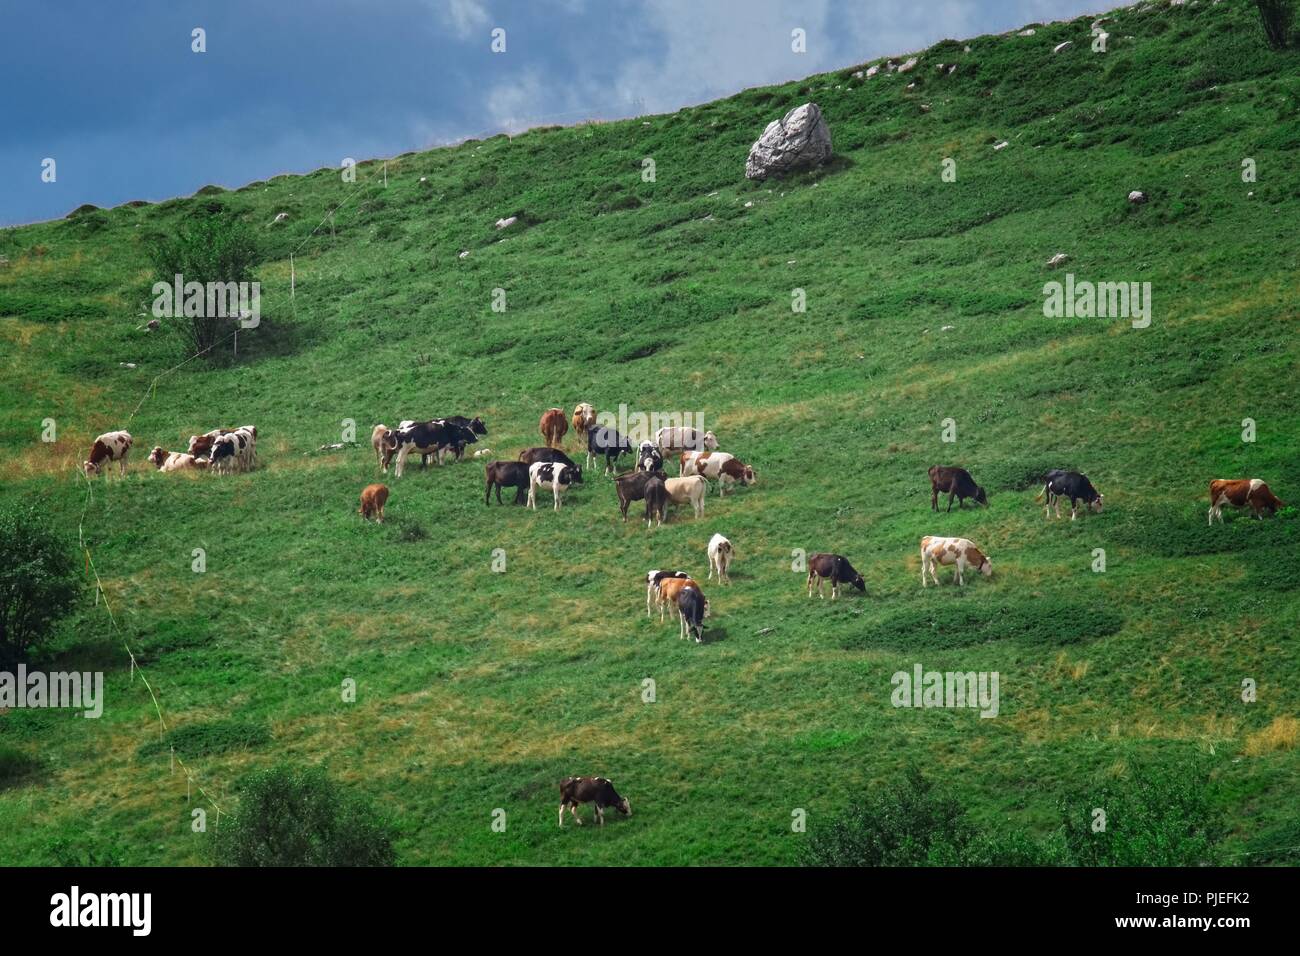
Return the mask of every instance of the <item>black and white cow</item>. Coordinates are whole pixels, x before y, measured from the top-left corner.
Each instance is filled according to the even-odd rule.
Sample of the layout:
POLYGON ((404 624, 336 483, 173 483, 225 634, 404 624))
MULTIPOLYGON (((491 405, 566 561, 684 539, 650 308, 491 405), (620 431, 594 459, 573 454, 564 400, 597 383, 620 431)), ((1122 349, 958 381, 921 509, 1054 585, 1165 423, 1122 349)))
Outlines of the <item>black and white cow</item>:
POLYGON ((613 427, 595 426, 587 430, 587 467, 591 470, 597 458, 604 457, 606 461, 604 475, 615 469, 619 457, 632 452, 632 444, 613 427))
POLYGON ((577 468, 576 464, 561 449, 541 446, 536 446, 520 452, 518 460, 529 466, 538 462, 556 462, 577 468))
POLYGON ((1075 520, 1078 501, 1083 501, 1087 508, 1095 513, 1100 513, 1103 509, 1103 496, 1097 492, 1087 477, 1078 472, 1058 470, 1052 470, 1047 473, 1043 490, 1034 500, 1042 500, 1046 495, 1045 518, 1050 517, 1054 506, 1056 518, 1060 517, 1059 503, 1062 496, 1071 500, 1071 521, 1075 520))
POLYGON ((647 585, 646 598, 647 619, 652 616, 651 611, 652 600, 659 589, 660 582, 667 578, 690 579, 690 573, 680 570, 676 571, 653 569, 647 573, 646 578, 647 585))
POLYGON ((529 466, 529 488, 526 506, 536 511, 536 491, 539 486, 552 490, 555 510, 560 510, 563 493, 574 484, 582 482, 580 468, 553 462, 538 462, 529 466))
POLYGON ((477 442, 479 436, 487 436, 487 429, 481 418, 477 417, 471 419, 463 416, 451 416, 440 420, 453 427, 453 440, 452 447, 457 461, 462 460, 466 445, 477 442))
POLYGON ((213 440, 209 456, 211 470, 217 473, 229 473, 236 470, 250 470, 256 462, 255 449, 255 430, 250 426, 243 426, 218 437, 213 440))
POLYGON ((653 441, 642 441, 638 449, 636 471, 653 472, 663 470, 663 456, 658 447, 653 441))
POLYGON ((439 420, 416 422, 407 420, 400 423, 397 429, 390 430, 383 438, 382 470, 386 473, 389 465, 396 457, 395 478, 402 477, 406 458, 413 450, 422 456, 422 466, 430 455, 441 461, 441 453, 452 447, 461 433, 456 427, 439 420))

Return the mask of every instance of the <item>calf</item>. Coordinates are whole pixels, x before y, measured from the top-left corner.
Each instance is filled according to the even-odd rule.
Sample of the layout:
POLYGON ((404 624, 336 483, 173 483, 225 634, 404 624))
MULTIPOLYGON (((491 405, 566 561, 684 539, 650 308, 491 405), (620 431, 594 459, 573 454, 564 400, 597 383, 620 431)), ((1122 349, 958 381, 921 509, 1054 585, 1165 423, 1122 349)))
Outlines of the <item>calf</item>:
POLYGON ((515 461, 495 461, 488 464, 485 471, 485 505, 489 504, 492 491, 495 486, 498 504, 502 504, 501 491, 502 487, 514 487, 516 491, 514 503, 518 505, 525 502, 530 480, 528 465, 515 461))
POLYGON ((1078 472, 1057 470, 1052 470, 1047 473, 1043 490, 1035 500, 1041 500, 1046 496, 1045 518, 1050 517, 1051 510, 1055 505, 1056 518, 1060 517, 1059 502, 1062 497, 1068 497, 1071 502, 1071 521, 1075 520, 1078 501, 1082 500, 1089 510, 1099 514, 1103 509, 1103 496, 1095 490, 1087 477, 1078 472))
POLYGON ((825 579, 832 580, 832 600, 837 599, 840 584, 851 584, 859 590, 865 592, 865 583, 863 578, 853 567, 847 558, 840 555, 827 553, 817 553, 808 558, 808 597, 811 598, 815 581, 818 596, 823 598, 822 585, 825 579))
POLYGON ((207 458, 201 458, 187 453, 167 452, 160 446, 156 446, 151 452, 147 459, 161 472, 169 472, 185 470, 197 470, 206 469, 210 463, 207 458))
POLYGON ((921 539, 921 583, 925 588, 927 569, 936 586, 939 584, 935 570, 938 565, 955 565, 954 579, 957 584, 964 586, 964 570, 968 567, 973 567, 986 577, 990 577, 992 573, 991 561, 968 539, 952 537, 926 536, 921 539))
POLYGON ((539 424, 540 431, 547 446, 552 447, 558 447, 568 428, 568 422, 562 410, 558 408, 551 408, 542 415, 539 424))
POLYGON ((604 475, 613 470, 619 457, 632 451, 631 443, 614 429, 609 427, 595 426, 586 431, 587 447, 587 468, 592 468, 597 458, 604 457, 606 462, 604 475))
POLYGON ((666 480, 665 485, 669 496, 674 503, 684 504, 688 503, 692 506, 694 517, 699 518, 704 515, 704 501, 708 488, 708 482, 704 477, 698 476, 671 478, 666 480))
POLYGON ((662 470, 664 458, 653 441, 642 441, 637 452, 636 471, 652 472, 662 470))
POLYGON ((124 430, 103 433, 94 440, 89 458, 82 464, 86 477, 93 477, 101 471, 106 462, 116 461, 119 463, 120 476, 124 476, 126 471, 126 460, 133 442, 132 436, 124 430))
POLYGON ((389 495, 389 490, 385 485, 376 483, 368 486, 361 492, 359 513, 367 520, 373 517, 377 523, 383 523, 384 508, 389 495))
POLYGON ((590 802, 594 804, 596 817, 599 824, 603 826, 605 808, 612 807, 622 814, 631 817, 630 802, 616 792, 611 781, 602 777, 569 777, 560 783, 561 802, 559 809, 559 827, 563 827, 563 817, 566 807, 570 810, 572 818, 578 826, 583 824, 576 811, 579 805, 590 802))
POLYGON ((662 454, 691 450, 702 451, 712 451, 717 449, 718 445, 716 437, 712 431, 701 432, 691 427, 672 426, 659 429, 655 436, 655 443, 662 454))
POLYGON ((564 464, 571 467, 577 468, 576 464, 561 450, 548 447, 533 447, 520 452, 518 460, 528 465, 539 462, 555 462, 564 464))
POLYGON ((698 475, 719 481, 719 497, 725 496, 725 491, 730 484, 737 483, 747 485, 756 484, 756 476, 753 468, 745 464, 733 455, 723 452, 707 452, 687 451, 680 454, 680 471, 683 476, 698 475))
POLYGON ((1216 479, 1211 482, 1209 491, 1211 504, 1207 523, 1212 525, 1215 516, 1223 524, 1222 507, 1226 504, 1239 508, 1249 506, 1257 518, 1262 519, 1262 512, 1267 510, 1271 517, 1286 504, 1274 495, 1262 479, 1216 479))
POLYGON ((980 505, 987 506, 987 496, 984 488, 976 485, 969 473, 961 468, 935 465, 928 470, 932 486, 932 510, 937 511, 937 500, 940 493, 949 494, 947 511, 950 512, 953 498, 958 498, 959 508, 964 506, 965 498, 971 498, 980 505))
POLYGON ((702 643, 703 622, 705 617, 705 607, 707 603, 701 591, 694 587, 685 587, 679 590, 677 597, 677 604, 681 627, 679 638, 686 639, 690 634, 694 636, 696 643, 702 643))
POLYGON ((580 471, 574 467, 552 462, 539 462, 529 466, 529 487, 526 506, 536 511, 536 488, 543 487, 553 490, 554 510, 560 510, 563 492, 573 484, 581 481, 580 471))
POLYGON ((645 519, 648 528, 651 524, 653 519, 657 519, 657 524, 661 525, 665 519, 669 496, 666 486, 666 480, 661 476, 663 472, 657 472, 649 475, 642 488, 642 495, 645 500, 645 519))
POLYGON ((618 476, 614 479, 623 521, 626 522, 628 510, 630 503, 644 499, 646 486, 651 478, 666 479, 666 475, 661 471, 647 472, 639 471, 618 476))
POLYGON ((711 580, 716 569, 720 583, 729 583, 728 568, 734 556, 734 548, 732 544, 726 537, 719 533, 715 533, 708 543, 707 551, 710 568, 708 578, 711 580))
POLYGON ((651 616, 651 608, 652 598, 658 595, 660 581, 669 578, 689 579, 689 573, 684 571, 670 571, 655 569, 647 573, 646 607, 648 620, 651 616))

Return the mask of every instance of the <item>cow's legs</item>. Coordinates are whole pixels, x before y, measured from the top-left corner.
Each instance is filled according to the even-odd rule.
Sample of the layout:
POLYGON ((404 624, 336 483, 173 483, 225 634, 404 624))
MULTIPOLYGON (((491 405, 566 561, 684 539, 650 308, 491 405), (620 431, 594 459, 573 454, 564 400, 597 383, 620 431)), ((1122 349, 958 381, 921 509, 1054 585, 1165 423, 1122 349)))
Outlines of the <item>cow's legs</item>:
POLYGON ((561 829, 563 826, 563 819, 565 808, 565 803, 562 802, 559 806, 558 822, 561 829))
POLYGON ((937 486, 932 486, 932 511, 937 512, 937 508, 938 490, 937 486))
POLYGON ((950 513, 952 505, 955 495, 954 493, 950 493, 948 498, 947 513, 950 513))
POLYGON ((964 575, 965 557, 959 554, 955 563, 955 581, 960 586, 964 586, 964 575))
POLYGON ((603 827, 604 823, 604 817, 603 810, 598 802, 594 804, 596 817, 599 825, 603 827))
POLYGON ((530 482, 527 500, 527 507, 531 509, 535 510, 535 498, 536 484, 530 482))
POLYGON ((382 503, 379 507, 378 512, 377 522, 382 524, 384 516, 384 506, 382 503))
POLYGON ((573 803, 570 807, 571 816, 575 823, 580 826, 583 825, 578 813, 578 803, 573 803))
POLYGON ((812 598, 813 586, 814 573, 810 568, 807 579, 807 584, 808 598, 812 598))
POLYGON ((1074 521, 1076 519, 1077 511, 1077 499, 1071 498, 1071 521, 1074 521))
POLYGON ((839 581, 836 579, 832 579, 832 586, 831 590, 832 600, 838 599, 839 587, 839 581))
POLYGON ((560 510, 562 492, 560 483, 557 481, 553 483, 554 506, 554 510, 560 510))

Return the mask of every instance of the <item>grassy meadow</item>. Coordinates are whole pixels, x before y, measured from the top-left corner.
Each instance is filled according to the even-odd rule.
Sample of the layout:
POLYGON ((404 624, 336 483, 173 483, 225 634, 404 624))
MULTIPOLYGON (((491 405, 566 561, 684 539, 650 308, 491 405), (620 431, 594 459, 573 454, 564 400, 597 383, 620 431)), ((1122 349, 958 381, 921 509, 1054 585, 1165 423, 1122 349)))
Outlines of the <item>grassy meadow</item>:
POLYGON ((206 837, 189 829, 193 805, 236 811, 240 777, 276 762, 316 763, 394 816, 403 864, 791 864, 800 857, 791 811, 805 809, 811 827, 912 764, 954 788, 987 824, 1034 834, 1055 828, 1057 795, 1128 774, 1134 764, 1207 764, 1231 826, 1227 849, 1242 863, 1299 863, 1297 508, 1262 523, 1240 513, 1206 527, 1210 479, 1260 476, 1288 505, 1300 501, 1297 312, 1300 253, 1300 53, 1268 50, 1252 2, 1182 5, 1148 4, 1109 13, 1107 52, 1090 51, 1090 17, 933 46, 910 73, 854 77, 868 63, 664 115, 526 132, 386 160, 363 161, 352 184, 333 168, 0 232, 0 497, 41 504, 75 544, 80 526, 120 633, 91 589, 37 661, 48 670, 104 670, 106 711, 96 722, 58 710, 0 713, 0 744, 34 757, 39 769, 0 787, 0 863, 202 864, 206 837), (376 421, 481 414, 496 458, 539 443, 538 415, 582 400, 602 410, 697 412, 760 481, 653 530, 620 521, 612 482, 590 473, 558 512, 484 504, 481 460, 392 477, 385 525, 360 520, 357 495, 378 474, 368 435, 376 421), (262 327, 239 334, 237 355, 187 361, 177 334, 148 332, 149 242, 210 214, 240 217, 255 228, 262 251, 262 327), (767 123, 808 100, 824 109, 837 155, 825 169, 763 184, 744 180, 745 153, 767 123), (1000 672, 1001 713, 893 708, 890 676, 919 662, 927 669, 1000 672), (143 459, 153 445, 181 451, 193 432, 256 423, 261 468, 229 477, 157 474, 143 459), (1153 321, 1044 318, 1043 283, 1076 279, 1151 282, 1153 321), (713 606, 703 646, 644 616, 644 573, 655 566, 695 571, 713 606), (608 775, 634 808, 602 828, 556 828, 557 782, 568 774, 608 775), (966 535, 992 557, 995 577, 921 590, 917 541, 925 534, 966 535), (1033 499, 1048 468, 1082 469, 1106 497, 1104 513, 1048 522, 1033 499), (809 602, 793 549, 845 553, 867 580, 867 594, 809 602), (989 490, 990 507, 932 514, 926 468, 962 464, 989 490), (95 435, 120 427, 136 436, 129 475, 88 482, 76 471, 95 435), (720 530, 738 547, 731 587, 704 582, 706 541, 720 530), (163 738, 151 695, 130 667, 123 638, 142 666, 171 728, 163 738), (210 797, 190 804, 172 747, 210 797), (355 423, 357 447, 317 451, 342 439, 346 419, 355 423), (1244 678, 1258 683, 1258 701, 1242 703, 1244 678))

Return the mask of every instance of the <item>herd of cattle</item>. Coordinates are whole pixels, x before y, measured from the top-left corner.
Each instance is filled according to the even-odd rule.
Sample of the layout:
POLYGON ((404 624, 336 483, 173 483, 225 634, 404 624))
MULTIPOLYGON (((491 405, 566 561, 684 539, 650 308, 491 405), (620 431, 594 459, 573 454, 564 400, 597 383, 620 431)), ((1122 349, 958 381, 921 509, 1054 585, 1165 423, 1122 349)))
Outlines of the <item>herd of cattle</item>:
MULTIPOLYGON (((710 481, 716 482, 720 499, 731 485, 755 485, 754 467, 719 449, 715 433, 684 427, 666 427, 636 446, 614 429, 597 425, 594 407, 584 402, 575 408, 571 422, 586 448, 586 469, 603 460, 603 475, 617 472, 620 457, 633 455, 634 468, 612 477, 623 522, 632 502, 643 501, 647 527, 664 523, 670 503, 689 505, 696 519, 702 516, 710 481), (679 475, 670 478, 663 466, 675 456, 679 475)), ((554 511, 560 509, 565 491, 583 481, 583 469, 559 447, 571 421, 560 408, 546 410, 538 425, 546 444, 522 450, 517 459, 486 462, 484 504, 489 505, 494 490, 500 505, 502 488, 515 489, 514 503, 535 509, 538 490, 551 491, 554 511)), ((467 447, 488 434, 482 418, 453 417, 424 421, 404 420, 394 429, 377 424, 371 436, 379 470, 400 480, 409 454, 420 454, 421 468, 463 458, 467 447)), ((158 471, 207 470, 219 473, 250 470, 256 466, 256 427, 245 426, 193 435, 184 454, 155 447, 147 458, 158 471)), ((711 604, 688 571, 655 569, 646 574, 646 618, 658 607, 661 625, 670 609, 677 614, 680 638, 701 643, 711 604)), ((967 569, 991 577, 992 562, 974 543, 963 537, 926 536, 921 539, 921 585, 926 588, 927 576, 938 586, 937 567, 953 566, 955 584, 963 585, 967 569)), ((1223 522, 1222 507, 1250 508, 1258 519, 1285 506, 1261 479, 1216 479, 1210 483, 1209 523, 1223 522)), ((1060 517, 1061 499, 1069 499, 1072 522, 1080 508, 1101 513, 1104 499, 1084 474, 1072 471, 1050 470, 1035 501, 1045 501, 1045 518, 1060 517)), ((630 804, 605 777, 570 777, 561 782, 560 827, 567 809, 578 825, 577 806, 593 802, 597 821, 603 825, 606 807, 630 816, 630 804)), ((934 466, 929 469, 932 511, 938 512, 940 495, 948 495, 947 513, 954 502, 988 506, 988 493, 961 467, 934 466)), ((838 598, 841 584, 865 591, 865 579, 842 554, 816 553, 807 558, 807 590, 809 599, 829 580, 832 600, 838 598)), ((83 468, 88 479, 116 460, 123 475, 134 438, 124 430, 99 435, 83 468)), ((723 534, 714 534, 707 545, 708 577, 727 585, 736 547, 723 534)), ((359 514, 382 524, 389 488, 376 482, 362 490, 359 514)))

